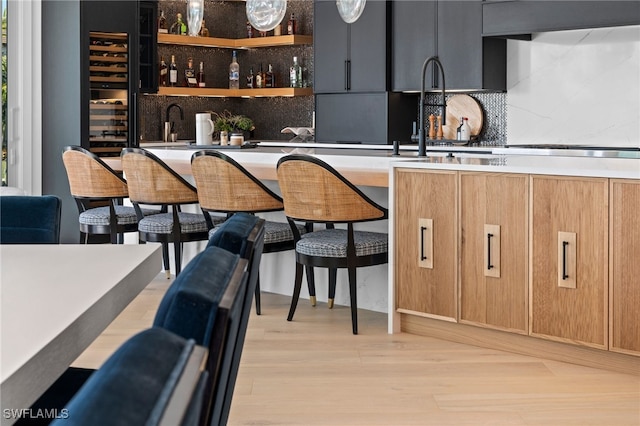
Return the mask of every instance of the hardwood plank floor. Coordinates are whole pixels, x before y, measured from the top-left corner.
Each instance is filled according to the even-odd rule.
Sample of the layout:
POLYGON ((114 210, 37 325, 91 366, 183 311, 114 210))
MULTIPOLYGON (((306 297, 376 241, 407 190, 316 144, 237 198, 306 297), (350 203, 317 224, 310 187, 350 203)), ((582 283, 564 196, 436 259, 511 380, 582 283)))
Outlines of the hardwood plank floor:
MULTIPOLYGON (((351 335, 350 309, 339 305, 330 311, 323 302, 313 309, 305 299, 300 302, 293 322, 286 321, 290 297, 271 294, 262 294, 262 316, 251 315, 229 421, 230 425, 590 425, 640 425, 640 377, 482 348, 404 333, 393 335, 386 334, 386 314, 359 310, 359 336, 351 335)), ((157 307, 170 282, 160 274, 73 365, 96 368, 128 337, 151 325, 157 307)))

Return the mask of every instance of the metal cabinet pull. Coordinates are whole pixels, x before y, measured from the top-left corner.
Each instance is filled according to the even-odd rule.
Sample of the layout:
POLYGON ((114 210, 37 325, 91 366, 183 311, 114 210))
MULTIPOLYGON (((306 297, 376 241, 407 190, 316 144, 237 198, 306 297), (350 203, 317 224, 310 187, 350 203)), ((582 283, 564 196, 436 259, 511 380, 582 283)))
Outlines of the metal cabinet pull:
POLYGON ((565 280, 570 277, 567 273, 567 247, 570 243, 566 241, 563 241, 562 244, 563 248, 562 249, 562 259, 563 263, 562 268, 562 279, 565 280))
POLYGON ((487 236, 487 269, 489 270, 493 268, 494 267, 491 262, 491 239, 494 235, 492 233, 488 233, 487 236))
POLYGON ((349 69, 348 60, 345 60, 344 63, 345 68, 344 71, 344 79, 345 77, 344 83, 344 87, 345 91, 349 90, 349 69))
POLYGON ((420 260, 423 261, 427 259, 427 258, 424 253, 424 232, 425 232, 427 228, 423 226, 421 226, 421 243, 420 248, 421 246, 420 260))

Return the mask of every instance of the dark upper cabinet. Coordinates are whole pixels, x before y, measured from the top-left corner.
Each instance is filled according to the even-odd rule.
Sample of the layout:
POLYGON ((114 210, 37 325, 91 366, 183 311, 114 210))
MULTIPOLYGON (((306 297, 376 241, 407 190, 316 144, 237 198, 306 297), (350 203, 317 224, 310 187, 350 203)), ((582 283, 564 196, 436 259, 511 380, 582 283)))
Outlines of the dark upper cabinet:
POLYGON ((376 92, 388 90, 389 84, 389 48, 390 3, 386 1, 371 1, 367 3, 361 17, 354 23, 348 24, 343 21, 338 12, 335 0, 319 0, 314 3, 314 93, 364 92, 376 92))
POLYGON ((157 18, 158 14, 156 1, 151 0, 149 1, 139 1, 139 18, 138 22, 139 56, 139 92, 144 93, 157 93, 158 89, 158 71, 157 26, 157 18))
POLYGON ((631 25, 640 25, 640 1, 584 1, 572 0, 568 1, 522 0, 483 1, 483 35, 496 36, 516 37, 537 32, 631 25))
MULTIPOLYGON (((465 1, 393 1, 392 64, 392 91, 419 91, 421 84, 420 80, 423 62, 430 56, 438 56, 444 67, 446 90, 506 90, 506 40, 482 37, 482 2, 478 0, 465 1)), ((425 80, 427 89, 438 87, 437 75, 429 71, 425 80)))

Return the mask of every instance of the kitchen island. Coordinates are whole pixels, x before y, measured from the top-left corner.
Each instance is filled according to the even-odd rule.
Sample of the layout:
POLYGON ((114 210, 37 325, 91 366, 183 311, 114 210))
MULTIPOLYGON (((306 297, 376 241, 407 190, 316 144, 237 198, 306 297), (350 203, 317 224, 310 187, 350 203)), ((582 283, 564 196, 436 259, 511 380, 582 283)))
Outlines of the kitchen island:
POLYGON ((455 154, 449 157, 431 157, 391 165, 389 196, 390 213, 389 310, 389 332, 402 331, 638 374, 640 370, 640 279, 640 267, 637 260, 640 255, 640 159, 624 158, 455 154))

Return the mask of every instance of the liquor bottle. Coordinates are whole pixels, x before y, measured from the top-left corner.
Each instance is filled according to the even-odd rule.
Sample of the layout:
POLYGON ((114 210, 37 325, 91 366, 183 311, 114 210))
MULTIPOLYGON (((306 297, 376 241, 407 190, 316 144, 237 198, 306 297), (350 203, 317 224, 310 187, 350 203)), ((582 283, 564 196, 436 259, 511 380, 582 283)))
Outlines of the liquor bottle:
POLYGON ((209 37, 210 35, 209 30, 206 28, 205 24, 205 20, 203 18, 202 22, 201 27, 199 34, 199 36, 204 37, 209 37))
POLYGON ((247 78, 247 88, 253 88, 254 86, 254 76, 253 69, 251 66, 250 71, 246 78, 247 78))
POLYGON ((184 72, 184 86, 187 87, 196 87, 198 86, 198 82, 196 78, 196 73, 194 68, 193 67, 193 60, 190 56, 190 58, 188 58, 188 64, 184 72))
POLYGON ((171 34, 186 35, 187 33, 187 27, 186 23, 182 20, 182 15, 181 13, 177 13, 176 17, 177 19, 175 23, 171 25, 170 32, 171 34))
POLYGON ((197 79, 198 87, 202 88, 206 87, 205 80, 205 76, 203 62, 200 62, 199 71, 197 75, 197 79))
POLYGON ((265 79, 264 84, 266 88, 272 88, 276 87, 275 82, 275 77, 273 71, 272 64, 268 64, 268 70, 265 75, 265 79))
POLYGON ((293 64, 290 68, 290 87, 297 88, 302 87, 302 69, 298 62, 297 56, 293 56, 293 64))
POLYGON ((297 32, 297 22, 293 12, 292 12, 288 21, 287 26, 287 34, 290 35, 295 35, 297 32))
POLYGON ((237 52, 234 50, 233 52, 232 61, 229 67, 229 89, 239 89, 239 65, 237 61, 237 52))
POLYGON ((255 84, 256 88, 262 88, 264 87, 263 72, 262 64, 261 63, 259 72, 255 75, 255 84))
POLYGON ((175 55, 171 55, 171 61, 169 69, 169 82, 171 86, 177 86, 178 75, 178 71, 177 66, 175 62, 175 55))
POLYGON ((248 20, 246 24, 247 36, 248 38, 252 38, 253 36, 253 28, 250 22, 248 20))
POLYGON ((165 86, 167 85, 167 81, 168 67, 163 57, 161 57, 159 73, 159 82, 161 86, 165 86))
POLYGON ((166 18, 164 14, 164 11, 161 11, 160 17, 158 19, 158 32, 161 33, 168 33, 167 24, 166 18))

